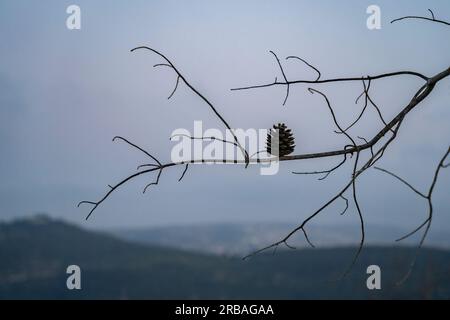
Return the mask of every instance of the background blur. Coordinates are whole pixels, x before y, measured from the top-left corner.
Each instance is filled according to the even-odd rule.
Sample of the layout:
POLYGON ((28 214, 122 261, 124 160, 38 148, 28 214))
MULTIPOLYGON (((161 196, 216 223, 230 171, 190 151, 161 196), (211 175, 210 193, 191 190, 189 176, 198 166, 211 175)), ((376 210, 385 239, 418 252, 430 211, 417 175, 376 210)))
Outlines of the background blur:
MULTIPOLYGON (((296 154, 341 148, 347 141, 336 134, 323 100, 308 93, 305 86, 293 86, 286 107, 281 107, 285 92, 282 88, 232 92, 229 88, 270 82, 281 76, 269 49, 281 56, 299 55, 320 69, 323 77, 358 76, 410 69, 431 76, 448 67, 450 46, 448 27, 422 21, 407 21, 390 25, 389 20, 406 15, 427 15, 430 7, 438 18, 450 20, 450 4, 447 0, 422 1, 222 1, 59 1, 5 1, 0 2, 0 217, 4 234, 0 234, 1 265, 12 274, 34 258, 45 262, 41 270, 52 270, 38 250, 30 257, 21 246, 9 252, 11 241, 17 242, 14 226, 23 224, 68 227, 63 221, 88 229, 105 231, 121 239, 147 245, 161 245, 213 254, 240 255, 278 239, 326 201, 349 178, 350 164, 333 174, 324 182, 313 176, 295 176, 290 172, 329 168, 337 159, 283 163, 277 176, 261 176, 257 165, 245 170, 240 166, 191 166, 182 183, 176 182, 184 168, 176 168, 165 171, 158 186, 143 196, 141 190, 153 177, 144 177, 121 188, 85 222, 89 207, 75 208, 79 200, 97 200, 113 184, 132 172, 145 158, 124 144, 110 142, 115 135, 124 136, 149 150, 163 161, 169 161, 172 144, 168 136, 177 128, 193 129, 193 120, 203 120, 204 128, 224 128, 205 105, 182 84, 171 100, 167 100, 177 77, 170 71, 151 67, 162 60, 146 51, 130 53, 131 48, 141 45, 151 46, 168 56, 192 84, 212 101, 233 128, 269 128, 273 123, 284 122, 293 129, 296 139, 296 154), (382 29, 371 31, 366 26, 366 9, 372 3, 381 7, 382 29), (81 7, 81 30, 68 30, 66 9, 71 3, 81 7), (10 257, 24 253, 17 261, 10 257), (33 218, 38 212, 48 215, 33 218)), ((450 134, 450 83, 448 79, 439 84, 430 96, 405 121, 398 139, 389 149, 380 165, 406 178, 419 189, 426 190, 438 162, 448 146, 450 134)), ((368 171, 359 181, 359 196, 366 220, 369 245, 392 245, 395 238, 412 229, 423 221, 427 205, 396 180, 375 171, 368 171)), ((320 246, 358 244, 358 218, 353 207, 342 217, 340 202, 312 222, 310 236, 320 246)), ((388 120, 401 109, 418 89, 420 81, 408 76, 372 82, 372 96, 388 120)), ((434 195, 435 215, 428 245, 444 249, 450 246, 450 223, 449 172, 442 171, 434 195)), ((319 86, 331 100, 341 123, 349 124, 363 107, 353 102, 363 89, 361 83, 319 86)), ((380 129, 380 122, 371 110, 353 131, 355 135, 370 137, 380 129)), ((283 64, 289 79, 314 78, 314 73, 296 61, 288 61, 283 64)), ((442 274, 449 276, 449 265, 441 262, 442 274)), ((37 238, 45 235, 46 229, 34 230, 37 238)), ((450 297, 442 289, 436 297, 450 297)), ((266 262, 277 265, 277 255, 266 262)), ((66 263, 58 260, 56 271, 66 263)), ((34 277, 22 270, 28 280, 34 277)), ((54 258, 62 256, 56 248, 54 258)), ((299 236, 295 243, 304 244, 299 236)))

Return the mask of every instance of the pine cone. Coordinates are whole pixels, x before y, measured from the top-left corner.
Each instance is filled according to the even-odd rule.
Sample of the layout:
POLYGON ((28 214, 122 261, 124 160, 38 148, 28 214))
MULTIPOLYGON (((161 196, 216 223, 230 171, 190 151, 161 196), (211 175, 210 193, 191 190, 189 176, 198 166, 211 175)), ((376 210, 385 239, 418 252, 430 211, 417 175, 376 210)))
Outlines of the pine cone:
POLYGON ((283 123, 279 123, 278 125, 273 125, 273 129, 270 129, 267 135, 267 146, 266 144, 267 152, 270 154, 281 157, 291 154, 295 148, 295 144, 294 137, 290 129, 283 123), (276 142, 276 135, 278 135, 278 145, 276 142), (274 154, 277 150, 278 147, 279 154, 274 154), (275 141, 272 145, 272 138, 275 141))

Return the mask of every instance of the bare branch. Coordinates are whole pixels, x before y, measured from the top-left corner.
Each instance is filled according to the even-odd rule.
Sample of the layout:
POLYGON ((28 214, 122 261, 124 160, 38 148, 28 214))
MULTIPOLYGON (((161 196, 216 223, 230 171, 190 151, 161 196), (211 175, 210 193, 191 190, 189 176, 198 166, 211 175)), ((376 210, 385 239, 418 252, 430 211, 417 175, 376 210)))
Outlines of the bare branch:
POLYGON ((326 174, 317 180, 319 180, 321 181, 326 179, 331 173, 339 168, 345 163, 347 159, 347 155, 344 155, 344 159, 335 166, 330 169, 321 171, 303 172, 292 172, 293 174, 300 175, 311 175, 326 174))
POLYGON ((359 159, 359 151, 356 156, 353 172, 352 187, 352 192, 353 198, 360 222, 361 237, 359 245, 356 253, 354 256, 353 260, 350 265, 344 273, 343 272, 342 278, 346 277, 351 270, 355 264, 357 260, 360 255, 364 245, 365 239, 365 226, 362 212, 357 198, 356 187, 356 175, 359 159))
POLYGON ((156 64, 152 67, 156 68, 159 67, 168 67, 173 69, 173 66, 169 64, 163 63, 158 63, 160 64, 156 64))
POLYGON ((172 92, 167 99, 170 100, 175 93, 178 87, 180 78, 178 75, 176 82, 176 84, 172 92))
POLYGON ((367 103, 370 102, 370 103, 375 109, 378 114, 379 117, 383 124, 386 126, 387 124, 380 110, 380 109, 375 102, 374 102, 369 93, 371 85, 371 81, 370 80, 366 88, 365 81, 363 81, 363 86, 364 90, 360 96, 357 100, 356 103, 361 96, 364 95, 365 95, 365 106, 367 106, 367 103))
MULTIPOLYGON (((79 207, 83 204, 89 204, 93 205, 93 207, 90 211, 86 218, 87 221, 92 214, 98 207, 101 204, 117 189, 129 181, 139 176, 158 170, 158 168, 151 168, 153 169, 148 169, 134 174, 129 176, 118 183, 114 186, 110 187, 110 189, 98 202, 86 201, 82 201, 76 206, 79 207)), ((166 165, 166 167, 168 166, 170 165, 166 165)))
MULTIPOLYGON (((403 114, 398 120, 392 136, 384 144, 358 171, 357 169, 357 165, 359 158, 359 151, 357 154, 353 171, 352 178, 338 193, 310 215, 297 227, 290 232, 281 240, 256 251, 244 257, 243 259, 247 259, 255 255, 277 246, 287 241, 295 234, 299 231, 304 229, 305 226, 313 219, 338 199, 343 197, 343 194, 353 185, 353 196, 358 211, 358 215, 360 219, 361 231, 361 238, 360 245, 351 265, 346 270, 341 278, 345 277, 351 269, 359 256, 363 246, 365 238, 364 223, 363 217, 356 196, 356 184, 354 183, 358 176, 360 175, 371 166, 374 158, 379 156, 392 142, 396 137, 401 124, 404 118, 403 114)), ((410 106, 419 96, 416 94, 410 103, 410 106)))
POLYGON ((202 100, 208 105, 213 112, 220 120, 231 133, 235 141, 238 145, 240 149, 243 154, 246 161, 246 167, 248 166, 248 162, 249 158, 247 151, 242 147, 233 131, 228 123, 209 100, 190 84, 169 59, 164 55, 158 51, 152 48, 145 46, 142 46, 131 49, 131 53, 132 52, 143 49, 148 50, 156 54, 165 60, 168 64, 158 64, 163 65, 171 67, 178 76, 177 83, 181 79, 189 89, 193 92, 202 100))
POLYGON ((374 169, 381 171, 390 175, 394 177, 403 183, 407 186, 413 191, 420 196, 424 198, 426 198, 428 197, 419 191, 406 181, 400 177, 393 173, 385 169, 378 167, 374 167, 374 169))
POLYGON ((321 73, 317 68, 310 64, 305 60, 297 56, 289 56, 285 59, 287 60, 292 59, 297 59, 301 61, 316 72, 318 75, 316 79, 316 81, 320 79, 321 77, 321 73))
MULTIPOLYGON (((310 214, 295 228, 280 240, 254 252, 245 257, 245 259, 264 251, 273 248, 275 252, 280 245, 284 245, 290 249, 296 249, 288 243, 292 236, 301 230, 307 243, 314 248, 313 244, 310 240, 306 231, 306 225, 333 204, 337 200, 342 198, 345 202, 345 209, 339 214, 344 215, 349 209, 349 200, 343 195, 351 189, 352 197, 359 220, 361 236, 357 250, 349 266, 343 274, 342 278, 348 274, 355 264, 363 249, 365 241, 365 225, 363 212, 358 199, 357 178, 374 165, 384 156, 386 150, 396 138, 402 124, 407 115, 427 97, 434 89, 437 83, 450 75, 450 67, 432 77, 428 77, 420 73, 412 71, 400 71, 369 76, 332 78, 321 80, 321 72, 305 60, 297 56, 288 56, 286 60, 297 59, 316 72, 318 76, 315 80, 299 80, 289 81, 278 56, 272 51, 269 52, 274 56, 283 77, 281 82, 277 78, 271 83, 230 89, 234 91, 281 86, 286 86, 286 93, 283 103, 283 107, 287 103, 292 85, 343 83, 361 81, 363 85, 363 92, 356 98, 355 105, 364 96, 364 106, 354 121, 344 130, 339 123, 334 110, 327 95, 316 89, 309 87, 308 91, 312 94, 317 93, 323 97, 330 112, 338 134, 344 134, 351 143, 335 150, 262 159, 251 159, 263 151, 259 151, 250 157, 227 122, 212 103, 202 94, 192 86, 168 58, 156 50, 145 46, 133 48, 131 52, 141 49, 149 50, 163 59, 163 63, 155 64, 154 67, 167 67, 177 74, 176 85, 167 99, 171 99, 177 90, 181 81, 210 108, 217 117, 233 135, 234 142, 212 137, 193 137, 186 135, 175 135, 188 137, 193 140, 214 140, 232 144, 240 149, 244 157, 244 161, 232 159, 194 159, 163 164, 144 149, 119 136, 115 137, 112 141, 121 140, 150 157, 156 164, 152 163, 144 164, 137 167, 138 172, 131 175, 114 185, 108 185, 109 190, 98 202, 82 201, 78 205, 91 205, 92 207, 86 219, 116 190, 121 186, 139 176, 158 171, 155 181, 145 186, 143 193, 151 186, 159 184, 162 171, 166 168, 181 165, 185 166, 179 181, 183 179, 191 163, 222 163, 245 164, 245 168, 251 163, 269 163, 273 161, 290 161, 333 157, 343 155, 343 160, 331 169, 311 172, 292 172, 296 174, 325 174, 320 180, 325 179, 333 172, 343 166, 347 159, 347 154, 352 158, 356 155, 350 178, 342 188, 319 208, 310 214), (406 106, 393 118, 389 122, 385 120, 380 109, 371 97, 370 92, 372 81, 376 81, 400 76, 413 76, 424 81, 406 106), (354 139, 347 131, 357 124, 364 115, 369 105, 373 106, 384 126, 370 139, 357 136, 365 143, 357 144, 354 139), (360 163, 363 153, 370 150, 369 159, 364 163, 360 163)), ((422 247, 431 226, 433 215, 432 195, 437 181, 440 170, 449 166, 445 162, 450 152, 450 146, 437 167, 427 194, 420 192, 409 183, 395 174, 379 167, 374 168, 392 176, 404 184, 417 194, 426 200, 428 204, 428 214, 425 220, 414 230, 398 240, 403 240, 424 229, 418 248, 422 247)), ((433 11, 428 9, 432 17, 408 16, 399 18, 391 21, 391 23, 407 19, 419 19, 449 25, 450 23, 436 19, 433 11)), ((404 280, 408 278, 414 266, 417 257, 417 253, 404 280)))
POLYGON ((432 182, 429 188, 426 198, 428 205, 428 213, 427 217, 423 223, 417 228, 402 238, 398 239, 398 242, 414 234, 420 230, 425 226, 425 230, 421 238, 415 254, 415 256, 410 265, 409 269, 404 277, 396 285, 401 285, 409 278, 416 263, 419 252, 419 250, 423 245, 426 239, 430 229, 433 217, 433 208, 432 197, 435 186, 441 169, 445 167, 444 163, 450 153, 450 145, 446 152, 439 162, 437 167, 433 176, 432 182))
POLYGON ((344 209, 340 214, 340 215, 344 215, 347 211, 349 207, 349 200, 341 194, 340 197, 341 198, 345 201, 346 205, 344 209))
MULTIPOLYGON (((363 141, 367 144, 368 143, 367 139, 363 138, 365 137, 357 136, 357 138, 363 141)), ((370 147, 371 156, 373 157, 374 156, 373 147, 374 146, 370 147)), ((392 132, 392 129, 391 130, 392 132)))
POLYGON ((362 81, 364 89, 364 90, 362 94, 360 95, 356 101, 356 103, 358 102, 360 97, 365 96, 365 101, 364 106, 358 117, 343 131, 339 132, 337 132, 335 133, 341 134, 348 131, 350 129, 356 124, 357 124, 364 114, 367 108, 368 104, 368 90, 370 90, 371 81, 370 79, 366 88, 365 80, 362 81))
POLYGON ((336 126, 339 130, 339 132, 343 133, 351 142, 354 147, 356 148, 357 146, 354 140, 350 135, 346 133, 346 131, 342 129, 338 122, 332 107, 327 96, 323 93, 322 92, 315 89, 309 88, 308 87, 308 92, 309 90, 312 94, 317 93, 321 95, 324 98, 330 112, 332 116, 334 122, 336 126))
POLYGON ((178 181, 180 182, 184 177, 189 167, 189 164, 186 164, 185 168, 181 176, 178 181))
POLYGON ((157 185, 158 185, 160 179, 161 173, 162 175, 163 168, 160 167, 159 170, 156 181, 148 184, 148 186, 147 184, 143 190, 143 194, 145 194, 147 190, 150 186, 157 185))
POLYGON ((403 20, 409 19, 413 19, 424 20, 442 24, 449 26, 450 26, 450 23, 446 21, 442 20, 435 19, 435 16, 432 10, 430 9, 427 10, 431 13, 431 18, 427 17, 419 16, 406 16, 395 19, 390 22, 392 23, 403 20))
MULTIPOLYGON (((402 109, 396 117, 395 117, 370 140, 366 143, 361 145, 353 145, 352 147, 330 151, 285 156, 275 159, 271 158, 267 159, 260 159, 241 161, 223 159, 222 163, 245 164, 247 167, 249 163, 269 163, 273 161, 291 161, 309 159, 324 158, 350 154, 368 149, 370 149, 378 143, 385 134, 395 127, 395 133, 397 132, 404 117, 431 93, 438 82, 450 75, 450 67, 445 70, 430 78, 427 83, 420 88, 411 100, 409 104, 402 109)), ((187 162, 169 163, 133 174, 123 180, 108 190, 104 197, 97 202, 81 201, 78 206, 82 204, 90 204, 94 206, 87 216, 87 220, 93 212, 119 187, 138 176, 155 171, 178 165, 184 165, 187 163, 217 163, 217 159, 195 159, 187 162)), ((321 208, 311 215, 305 222, 306 223, 313 218, 332 203, 344 193, 350 185, 350 184, 329 201, 321 208)), ((384 152, 386 145, 375 153, 366 166, 369 167, 375 163, 384 152)), ((117 136, 116 139, 121 139, 146 154, 158 163, 159 161, 141 148, 125 139, 117 136)), ((302 228, 298 228, 288 235, 287 240, 290 236, 302 228)), ((389 141, 395 138, 396 134, 394 134, 389 141)), ((274 248, 271 244, 270 248, 274 248)), ((355 175, 358 176, 359 172, 355 175)))
MULTIPOLYGON (((286 83, 288 83, 288 81, 285 73, 280 61, 278 57, 273 51, 269 51, 275 58, 280 69, 283 77, 286 83)), ((290 85, 288 84, 286 87, 286 95, 283 102, 283 106, 285 105, 289 96, 290 89, 290 85)))
POLYGON ((305 229, 304 228, 300 229, 302 230, 305 238, 308 244, 313 248, 315 248, 315 247, 312 242, 311 242, 305 229))
POLYGON ((228 143, 236 146, 237 148, 238 146, 239 145, 235 142, 229 141, 219 138, 213 137, 215 136, 205 137, 193 137, 186 134, 176 134, 170 137, 170 141, 171 140, 175 137, 185 137, 192 140, 206 140, 219 141, 224 143, 228 143))
POLYGON ((433 20, 435 20, 435 16, 432 10, 431 9, 427 9, 430 13, 432 17, 433 20))
POLYGON ((322 84, 340 82, 352 82, 366 80, 373 80, 371 81, 387 78, 406 75, 417 77, 425 81, 429 79, 425 76, 417 72, 409 71, 399 71, 397 72, 385 73, 373 76, 361 77, 334 78, 320 80, 297 80, 284 82, 276 81, 271 83, 259 85, 255 85, 243 87, 239 87, 230 89, 231 91, 235 91, 255 89, 266 88, 274 86, 283 86, 299 84, 322 84))
POLYGON ((148 152, 142 148, 133 143, 126 139, 120 136, 115 136, 112 141, 121 140, 125 142, 131 146, 137 149, 145 154, 155 161, 157 164, 161 166, 161 162, 158 160, 148 152))
POLYGON ((159 167, 159 165, 155 164, 141 164, 143 165, 139 165, 137 168, 137 170, 139 170, 146 167, 159 167))
POLYGON ((256 152, 250 156, 250 159, 254 158, 253 157, 262 153, 267 153, 267 150, 260 150, 256 152))

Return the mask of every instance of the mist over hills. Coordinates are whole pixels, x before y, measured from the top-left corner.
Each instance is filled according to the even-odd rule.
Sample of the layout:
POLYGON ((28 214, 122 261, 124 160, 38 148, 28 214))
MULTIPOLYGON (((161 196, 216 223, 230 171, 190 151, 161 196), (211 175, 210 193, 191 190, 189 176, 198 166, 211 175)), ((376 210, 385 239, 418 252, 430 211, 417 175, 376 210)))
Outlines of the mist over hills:
POLYGON ((239 258, 189 252, 165 247, 131 243, 105 233, 88 231, 63 222, 41 216, 31 219, 26 219, 0 224, 0 299, 16 298, 99 299, 109 298, 116 299, 162 299, 177 298, 181 299, 212 298, 275 299, 348 298, 352 299, 405 298, 411 299, 426 298, 448 299, 450 295, 450 252, 436 249, 423 249, 411 278, 402 286, 396 288, 395 283, 405 274, 415 252, 412 248, 372 247, 365 248, 360 258, 348 277, 341 281, 336 282, 351 260, 356 248, 302 249, 294 251, 278 250, 276 254, 263 254, 245 261, 239 258), (382 290, 372 292, 366 288, 366 267, 371 264, 378 264, 382 270, 382 290), (72 264, 79 265, 82 271, 82 290, 71 290, 66 289, 66 267, 72 264))
MULTIPOLYGON (((172 226, 115 230, 110 232, 121 239, 143 244, 168 246, 185 250, 223 255, 243 256, 278 240, 291 231, 297 225, 288 223, 246 223, 242 224, 224 223, 184 226, 172 226)), ((338 226, 322 225, 313 225, 308 227, 308 234, 312 242, 319 248, 342 247, 354 246, 358 244, 360 237, 360 231, 358 226, 342 225, 338 226)), ((396 239, 410 231, 405 229, 386 226, 371 226, 366 229, 366 243, 373 246, 394 246, 396 239)), ((450 249, 450 233, 433 229, 426 241, 427 246, 445 249, 450 249)), ((301 232, 291 238, 289 243, 298 248, 307 248, 308 246, 301 232)), ((412 237, 403 241, 401 245, 417 246, 419 233, 416 237, 412 237)))

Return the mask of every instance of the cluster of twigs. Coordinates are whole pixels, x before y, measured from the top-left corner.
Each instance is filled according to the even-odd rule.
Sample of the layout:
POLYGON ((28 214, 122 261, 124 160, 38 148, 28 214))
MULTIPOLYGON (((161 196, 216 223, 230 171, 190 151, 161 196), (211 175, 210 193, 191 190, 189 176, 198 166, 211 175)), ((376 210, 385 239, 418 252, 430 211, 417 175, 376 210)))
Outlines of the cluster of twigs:
MULTIPOLYGON (((347 142, 343 148, 315 153, 299 154, 277 157, 253 159, 242 145, 228 123, 219 112, 212 102, 189 83, 186 78, 167 57, 155 49, 145 46, 140 46, 130 51, 147 50, 162 58, 164 62, 154 65, 154 67, 166 67, 172 70, 176 76, 175 86, 168 99, 172 97, 182 83, 204 102, 212 111, 222 123, 233 135, 234 141, 218 140, 224 143, 233 143, 242 153, 244 160, 233 160, 193 159, 189 161, 163 163, 147 151, 137 145, 122 137, 115 137, 112 141, 122 141, 138 151, 144 153, 149 159, 149 163, 138 166, 137 171, 114 185, 110 185, 107 193, 99 201, 82 201, 78 205, 87 204, 92 206, 87 218, 117 189, 136 177, 156 173, 156 180, 145 186, 144 193, 152 186, 158 185, 163 171, 168 168, 178 166, 185 166, 179 181, 183 179, 191 163, 214 163, 218 162, 240 164, 247 166, 252 163, 269 163, 273 161, 297 161, 307 159, 342 157, 338 164, 329 169, 309 172, 292 172, 299 175, 321 175, 320 180, 324 180, 332 173, 338 170, 348 161, 353 161, 351 176, 349 180, 335 195, 307 217, 303 222, 280 240, 248 255, 244 259, 270 249, 275 249, 282 245, 294 249, 288 242, 293 235, 300 231, 303 233, 308 244, 314 247, 308 236, 306 228, 309 222, 326 209, 339 200, 345 201, 345 208, 341 214, 345 213, 349 207, 349 199, 345 194, 350 193, 358 215, 360 224, 361 236, 358 248, 350 265, 342 275, 345 276, 357 260, 364 245, 365 237, 365 227, 362 209, 358 201, 357 186, 357 179, 368 169, 373 167, 391 175, 399 180, 428 202, 429 209, 427 217, 424 222, 411 232, 398 240, 403 240, 425 228, 419 244, 419 248, 423 245, 429 230, 433 216, 432 194, 441 169, 450 166, 445 163, 450 151, 450 147, 446 150, 437 167, 430 187, 427 193, 423 193, 414 188, 406 181, 389 171, 375 166, 383 156, 390 145, 395 140, 403 122, 409 113, 417 107, 424 99, 428 97, 438 83, 450 75, 450 67, 430 77, 414 71, 398 71, 370 76, 346 77, 322 79, 320 70, 302 58, 295 56, 290 56, 285 59, 298 59, 318 75, 313 79, 288 80, 280 59, 273 51, 269 52, 274 56, 283 78, 280 82, 277 77, 272 83, 242 87, 231 90, 236 91, 260 89, 277 86, 285 87, 286 91, 282 104, 286 106, 292 86, 301 85, 307 85, 309 93, 319 95, 323 100, 329 112, 335 126, 335 133, 343 136, 347 142), (370 94, 371 84, 376 81, 401 76, 415 77, 423 82, 409 102, 398 114, 389 121, 385 120, 379 107, 374 101, 370 94), (354 103, 364 100, 363 108, 354 121, 345 126, 340 123, 328 96, 312 86, 317 86, 328 83, 341 83, 344 82, 362 82, 363 90, 354 103), (353 137, 348 131, 357 124, 370 106, 374 108, 382 125, 379 131, 370 140, 363 137, 353 137), (362 153, 367 154, 368 160, 362 161, 362 153)), ((434 14, 431 10, 432 18, 409 16, 393 20, 392 22, 410 18, 424 19, 439 23, 449 24, 435 19, 434 14)), ((188 137, 192 139, 204 139, 215 140, 215 137, 188 137)), ((415 259, 411 265, 411 270, 414 265, 415 259)))

